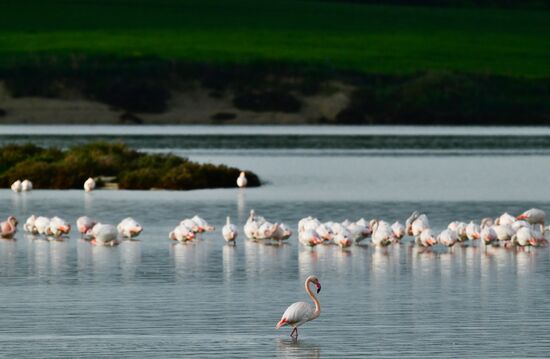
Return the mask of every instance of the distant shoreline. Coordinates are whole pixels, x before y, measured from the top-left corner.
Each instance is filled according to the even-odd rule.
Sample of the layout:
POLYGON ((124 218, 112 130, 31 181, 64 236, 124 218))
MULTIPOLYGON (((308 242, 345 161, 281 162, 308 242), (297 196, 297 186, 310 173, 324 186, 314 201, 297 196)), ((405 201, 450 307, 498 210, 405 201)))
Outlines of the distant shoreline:
POLYGON ((524 78, 442 71, 429 71, 403 75, 372 74, 285 63, 225 64, 181 63, 153 58, 141 59, 85 58, 70 66, 61 60, 53 64, 46 61, 0 68, 0 124, 110 124, 161 125, 166 124, 201 125, 305 125, 309 124, 330 125, 451 125, 528 126, 550 125, 550 78, 524 78))

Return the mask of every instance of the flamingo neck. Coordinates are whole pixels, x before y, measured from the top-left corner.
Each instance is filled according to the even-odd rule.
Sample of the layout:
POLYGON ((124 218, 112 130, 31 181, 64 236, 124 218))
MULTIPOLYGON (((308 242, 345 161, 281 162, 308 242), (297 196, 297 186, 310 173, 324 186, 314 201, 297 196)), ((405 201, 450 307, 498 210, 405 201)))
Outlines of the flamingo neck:
POLYGON ((321 311, 320 304, 318 300, 313 293, 310 288, 310 286, 311 280, 308 279, 305 284, 305 288, 307 293, 311 298, 315 305, 315 311, 313 317, 315 318, 319 316, 321 311))

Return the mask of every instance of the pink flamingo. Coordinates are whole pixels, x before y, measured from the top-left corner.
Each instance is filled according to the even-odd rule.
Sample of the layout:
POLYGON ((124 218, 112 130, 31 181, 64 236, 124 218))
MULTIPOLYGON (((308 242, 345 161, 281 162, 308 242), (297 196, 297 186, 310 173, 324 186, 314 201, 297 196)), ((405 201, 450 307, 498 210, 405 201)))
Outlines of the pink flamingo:
POLYGON ((305 282, 305 287, 306 293, 310 296, 314 303, 315 307, 311 306, 309 303, 303 302, 295 302, 286 309, 282 316, 281 320, 276 324, 276 330, 283 326, 288 325, 294 327, 290 335, 293 339, 297 340, 298 336, 298 327, 307 322, 316 319, 320 314, 320 304, 318 300, 312 292, 309 286, 311 282, 316 286, 318 294, 320 292, 321 288, 320 282, 316 276, 310 275, 305 282))
POLYGON ((0 222, 0 237, 5 238, 11 239, 14 235, 16 232, 16 228, 18 223, 15 217, 13 216, 9 216, 6 221, 2 222, 0 222))

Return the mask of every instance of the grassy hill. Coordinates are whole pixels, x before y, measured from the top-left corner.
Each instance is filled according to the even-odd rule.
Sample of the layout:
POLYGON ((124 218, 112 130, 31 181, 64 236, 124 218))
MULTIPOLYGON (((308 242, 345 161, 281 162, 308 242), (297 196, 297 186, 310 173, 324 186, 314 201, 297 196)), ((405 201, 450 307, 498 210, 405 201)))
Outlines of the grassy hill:
POLYGON ((550 11, 545 8, 545 2, 528 1, 527 8, 518 8, 518 1, 508 1, 515 9, 487 6, 467 6, 469 1, 449 1, 459 7, 376 5, 348 1, 158 0, 7 0, 0 2, 0 122, 98 122, 165 123, 169 122, 264 123, 480 124, 550 124, 550 11), (55 98, 66 102, 20 102, 24 97, 55 98), (73 99, 92 101, 75 110, 73 99), (59 111, 43 111, 61 106, 59 111), (26 113, 33 105, 37 111, 26 113), (78 116, 87 110, 90 116, 78 116))
POLYGON ((541 77, 550 75, 550 45, 550 11, 483 8, 445 8, 368 5, 348 3, 286 0, 272 1, 229 0, 78 0, 8 0, 0 3, 0 61, 5 64, 42 54, 58 54, 114 55, 124 57, 157 56, 161 58, 193 61, 246 63, 261 60, 317 64, 338 69, 351 69, 366 72, 401 74, 427 70, 446 70, 515 76, 541 77))

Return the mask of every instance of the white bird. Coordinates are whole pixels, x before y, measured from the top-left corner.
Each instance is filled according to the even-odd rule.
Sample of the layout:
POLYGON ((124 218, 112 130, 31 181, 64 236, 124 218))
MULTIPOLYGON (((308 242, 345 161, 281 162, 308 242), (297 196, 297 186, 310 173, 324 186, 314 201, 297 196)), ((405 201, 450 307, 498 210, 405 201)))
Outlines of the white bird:
POLYGON ((196 215, 190 219, 197 224, 199 233, 206 232, 212 232, 216 229, 213 226, 209 225, 207 221, 197 215, 196 215))
POLYGON ((402 239, 405 234, 405 228, 402 224, 397 221, 391 225, 391 229, 393 234, 393 237, 398 241, 402 239))
POLYGON ((179 224, 178 226, 174 228, 174 230, 169 233, 169 239, 174 240, 181 242, 191 241, 191 240, 195 239, 195 232, 191 229, 185 226, 186 225, 179 224))
MULTIPOLYGON (((347 229, 342 223, 334 222, 330 222, 330 229, 333 235, 333 237, 339 234, 340 233, 347 231, 347 229)), ((316 231, 316 228, 319 228, 319 226, 316 227, 312 229, 316 231)))
POLYGON ((437 239, 439 243, 448 247, 451 248, 456 244, 458 240, 458 236, 456 232, 448 228, 446 229, 440 233, 437 239))
POLYGON ((536 246, 537 242, 532 233, 531 229, 526 227, 521 227, 518 231, 513 237, 512 239, 512 243, 522 247, 529 246, 536 246))
POLYGON ((89 217, 85 216, 82 216, 77 219, 76 223, 79 233, 81 233, 81 238, 86 238, 86 239, 90 238, 92 229, 96 223, 96 221, 95 221, 89 217))
POLYGON ((194 233, 198 233, 200 232, 199 227, 199 225, 194 221, 192 219, 186 218, 181 221, 179 225, 187 228, 194 233))
POLYGON ((319 236, 314 230, 305 230, 307 231, 299 232, 298 237, 300 243, 307 246, 313 247, 323 242, 323 241, 319 236))
POLYGON ((273 234, 277 231, 278 225, 277 223, 273 224, 269 222, 265 221, 267 222, 262 223, 258 229, 256 233, 255 239, 260 239, 260 240, 272 238, 273 234))
POLYGON ((371 220, 370 225, 373 231, 371 240, 374 246, 385 247, 391 244, 393 239, 393 232, 390 225, 386 222, 381 220, 371 220))
POLYGON ((278 241, 286 240, 292 236, 292 232, 288 226, 287 226, 283 223, 282 223, 277 226, 277 229, 273 233, 271 239, 278 241))
POLYGON ((114 245, 118 244, 117 238, 118 234, 116 227, 114 225, 108 224, 97 223, 92 229, 91 234, 93 238, 91 242, 92 244, 107 245, 114 245))
POLYGON ((428 217, 424 214, 420 214, 411 224, 411 229, 410 234, 411 232, 413 236, 417 237, 425 230, 430 228, 428 217))
POLYGON ((370 226, 369 222, 368 222, 363 218, 362 218, 355 222, 359 225, 365 228, 364 229, 363 235, 365 239, 366 238, 369 237, 372 233, 372 229, 370 226))
POLYGON ((410 236, 412 236, 413 235, 412 230, 412 224, 420 215, 421 214, 417 211, 414 211, 407 219, 405 222, 406 233, 410 236))
POLYGON ((243 188, 246 187, 248 182, 244 171, 242 171, 237 179, 237 185, 239 188, 243 188))
POLYGON ((68 235, 71 229, 71 225, 65 221, 65 220, 56 216, 52 218, 51 217, 49 224, 48 230, 48 234, 55 237, 60 237, 63 235, 68 235))
POLYGON ((510 241, 512 237, 515 233, 510 225, 494 225, 491 227, 497 235, 497 239, 504 242, 506 241, 510 241))
POLYGON ((433 234, 431 229, 429 228, 425 228, 416 239, 416 243, 421 246, 425 247, 429 247, 434 246, 437 242, 437 240, 433 234))
POLYGON ((90 192, 94 190, 96 186, 96 183, 94 179, 90 177, 84 183, 83 187, 86 192, 90 192))
POLYGON ((35 221, 37 217, 34 215, 30 215, 32 216, 28 217, 24 225, 23 226, 24 231, 30 233, 34 235, 38 234, 38 232, 35 225, 35 221))
POLYGON ((477 224, 472 221, 470 221, 466 227, 465 229, 466 235, 469 240, 476 240, 480 238, 480 228, 477 224))
POLYGON ((310 297, 314 304, 314 308, 311 304, 304 302, 298 302, 294 303, 287 308, 275 328, 278 329, 283 326, 288 325, 294 328, 293 329, 290 335, 293 339, 298 339, 298 327, 309 321, 316 319, 320 314, 321 309, 319 301, 312 292, 309 286, 311 282, 316 286, 318 294, 321 289, 321 284, 316 276, 310 275, 305 282, 305 288, 306 292, 310 297))
POLYGON ((485 244, 487 246, 491 244, 498 239, 497 233, 495 231, 493 227, 486 227, 481 230, 480 236, 481 238, 485 244))
POLYGON ((350 222, 346 227, 346 228, 350 233, 351 237, 349 238, 356 242, 359 242, 363 240, 367 237, 366 233, 370 232, 364 225, 360 224, 357 222, 350 222))
POLYGON ((117 226, 117 231, 122 237, 131 239, 137 237, 143 231, 143 227, 136 220, 131 217, 127 217, 120 222, 117 226))
POLYGON ((251 209, 250 214, 243 228, 245 236, 249 239, 252 240, 256 240, 258 235, 258 230, 261 224, 262 224, 266 221, 264 217, 260 216, 257 216, 254 210, 255 209, 251 209))
POLYGON ((315 230, 319 225, 320 227, 321 223, 317 218, 314 218, 310 216, 303 218, 298 222, 298 232, 303 232, 309 230, 315 230))
POLYGON ((466 240, 467 239, 468 239, 466 231, 466 227, 467 227, 466 223, 458 221, 454 221, 450 223, 449 224, 447 228, 455 232, 456 232, 457 238, 461 242, 466 240))
POLYGON ((24 191, 31 191, 33 189, 33 185, 31 181, 27 179, 26 179, 21 182, 21 190, 24 191))
POLYGON ((519 220, 524 220, 528 222, 528 223, 532 225, 539 224, 541 227, 541 232, 543 231, 545 220, 545 212, 542 210, 536 208, 532 208, 522 213, 515 218, 519 220))
POLYGON ((21 192, 22 188, 21 182, 20 180, 16 180, 16 181, 12 183, 11 188, 12 191, 17 192, 21 192))
POLYGON ((323 223, 318 226, 315 230, 319 236, 323 241, 328 242, 332 241, 334 237, 334 233, 333 233, 331 228, 333 223, 331 222, 326 222, 328 223, 323 223))
POLYGON ((335 244, 339 245, 342 248, 350 247, 352 243, 352 237, 351 233, 347 230, 339 232, 335 235, 333 240, 335 244))
POLYGON ((230 242, 235 243, 236 237, 237 239, 238 233, 237 226, 236 226, 230 222, 230 218, 228 215, 226 219, 226 224, 222 229, 222 235, 224 239, 228 242, 230 242))

